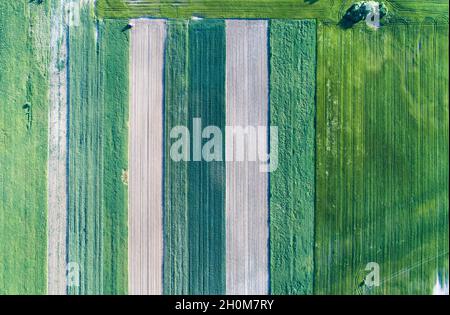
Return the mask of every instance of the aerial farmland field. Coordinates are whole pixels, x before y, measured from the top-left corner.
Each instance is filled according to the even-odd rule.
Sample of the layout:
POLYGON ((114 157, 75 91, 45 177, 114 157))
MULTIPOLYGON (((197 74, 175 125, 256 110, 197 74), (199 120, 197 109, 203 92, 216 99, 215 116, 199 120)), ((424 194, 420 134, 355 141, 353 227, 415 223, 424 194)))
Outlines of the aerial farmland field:
POLYGON ((53 295, 411 295, 448 294, 449 262, 449 221, 448 2, 443 0, 425 1, 397 0, 376 1, 218 0, 163 1, 155 0, 19 0, 0 2, 0 294, 53 295))

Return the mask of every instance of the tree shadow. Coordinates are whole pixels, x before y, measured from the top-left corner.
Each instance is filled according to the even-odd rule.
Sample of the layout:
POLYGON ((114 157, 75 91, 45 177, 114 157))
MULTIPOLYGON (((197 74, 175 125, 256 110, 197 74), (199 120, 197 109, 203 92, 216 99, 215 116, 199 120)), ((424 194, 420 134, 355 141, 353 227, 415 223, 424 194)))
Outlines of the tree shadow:
POLYGON ((363 20, 364 20, 368 13, 366 8, 362 9, 363 7, 358 4, 354 4, 349 8, 348 8, 344 15, 341 19, 338 24, 341 28, 346 29, 348 29, 352 27, 359 22, 363 20))
POLYGON ((132 25, 130 24, 128 24, 124 27, 123 27, 121 31, 124 32, 128 31, 128 30, 132 29, 132 25))
POLYGON ((351 28, 360 21, 356 22, 351 19, 350 19, 345 16, 338 22, 338 26, 342 28, 343 29, 347 29, 351 28))

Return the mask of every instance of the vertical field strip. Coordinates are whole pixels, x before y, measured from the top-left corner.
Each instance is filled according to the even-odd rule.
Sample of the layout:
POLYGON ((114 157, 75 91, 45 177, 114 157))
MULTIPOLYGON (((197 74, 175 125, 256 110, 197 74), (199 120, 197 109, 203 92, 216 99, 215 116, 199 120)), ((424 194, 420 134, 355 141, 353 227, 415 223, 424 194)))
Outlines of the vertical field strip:
POLYGON ((67 71, 66 67, 67 57, 66 28, 63 14, 65 1, 51 1, 51 32, 50 36, 51 44, 50 89, 50 101, 48 135, 48 215, 47 220, 48 224, 47 273, 47 293, 51 295, 61 295, 66 294, 66 265, 67 223, 67 103, 67 71))
POLYGON ((128 290, 128 274, 127 270, 128 256, 128 218, 127 214, 128 202, 128 113, 129 91, 128 87, 129 59, 129 32, 123 32, 129 21, 120 19, 99 21, 98 27, 99 49, 100 79, 102 93, 100 100, 103 104, 102 122, 103 134, 102 142, 103 162, 103 197, 102 201, 103 215, 102 253, 103 259, 103 294, 126 294, 128 290))
POLYGON ((163 235, 162 226, 162 207, 163 127, 163 85, 164 49, 166 33, 166 22, 162 20, 138 19, 132 21, 131 39, 130 84, 130 142, 129 159, 130 163, 129 178, 129 289, 129 294, 162 294, 163 235))
POLYGON ((165 116, 165 142, 164 201, 164 294, 188 294, 188 265, 189 259, 188 252, 188 166, 188 162, 172 160, 170 154, 171 144, 175 141, 170 134, 173 127, 180 126, 188 126, 188 120, 188 20, 168 20, 167 33, 167 41, 165 55, 165 116))
MULTIPOLYGON (((221 161, 206 162, 195 156, 199 144, 191 143, 193 161, 188 164, 188 204, 189 272, 189 294, 225 294, 225 267, 226 263, 225 236, 225 162, 221 161)), ((193 118, 201 118, 202 127, 213 126, 220 128, 224 133, 225 114, 225 22, 220 20, 200 20, 190 21, 189 30, 189 86, 188 90, 189 110, 189 130, 194 133, 193 118)), ((207 142, 203 139, 203 143, 207 142)))
POLYGON ((104 109, 100 94, 99 71, 97 48, 97 37, 92 8, 89 3, 81 7, 79 26, 71 26, 69 30, 69 69, 69 95, 68 100, 69 122, 68 191, 68 240, 67 257, 69 265, 74 277, 68 285, 68 294, 101 294, 103 290, 102 240, 103 230, 102 206, 103 190, 103 158, 102 144, 103 134, 102 117, 104 109), (79 279, 76 272, 79 271, 79 279))
POLYGON ((278 170, 270 174, 270 246, 271 294, 313 294, 314 248, 315 154, 315 106, 316 22, 312 20, 291 21, 279 20, 270 20, 270 125, 279 127, 279 140, 278 144, 279 158, 278 170))
MULTIPOLYGON (((128 33, 123 31, 127 24, 127 20, 94 21, 92 2, 82 5, 79 24, 68 25, 67 56, 59 56, 59 76, 66 72, 68 118, 67 187, 67 257, 68 269, 67 294, 127 294, 128 281, 127 268, 127 201, 128 117, 128 33), (64 61, 69 67, 64 71, 64 61)), ((62 124, 67 120, 60 116, 57 123, 62 124)), ((59 86, 65 86, 62 81, 59 86)), ((60 291, 54 294, 64 293, 60 291)))
POLYGON ((320 32, 319 53, 324 56, 318 67, 318 142, 316 230, 315 277, 315 294, 431 294, 438 273, 448 275, 448 87, 448 72, 441 69, 448 69, 448 51, 441 43, 448 42, 448 27, 429 20, 414 24, 399 23, 384 26, 376 32, 356 28, 345 32, 332 26, 322 26, 320 32), (370 287, 364 281, 366 265, 371 262, 379 264, 380 285, 370 287))
MULTIPOLYGON (((226 293, 231 295, 248 294, 258 295, 267 294, 269 289, 268 241, 269 233, 268 218, 269 213, 268 184, 269 175, 265 172, 260 172, 260 164, 256 160, 251 161, 246 155, 243 161, 236 161, 236 155, 233 162, 227 162, 226 169, 226 293)), ((253 141, 251 133, 245 135, 249 141, 245 144, 246 148, 245 155, 251 146, 257 144, 258 126, 268 126, 268 58, 267 21, 247 20, 226 20, 226 126, 247 128, 254 128, 253 141)), ((232 140, 236 149, 237 141, 232 140)), ((229 142, 226 148, 230 148, 229 142)))

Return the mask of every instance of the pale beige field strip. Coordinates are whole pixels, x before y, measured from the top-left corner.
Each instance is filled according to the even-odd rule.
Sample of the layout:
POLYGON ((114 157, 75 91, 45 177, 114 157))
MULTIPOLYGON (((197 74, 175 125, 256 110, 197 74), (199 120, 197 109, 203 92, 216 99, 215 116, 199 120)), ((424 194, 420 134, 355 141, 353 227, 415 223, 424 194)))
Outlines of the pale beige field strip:
POLYGON ((166 34, 166 24, 164 20, 144 19, 132 20, 130 56, 130 121, 129 128, 130 132, 129 161, 129 260, 129 293, 133 295, 162 294, 163 231, 162 226, 162 196, 163 112, 163 80, 164 46, 166 34))
POLYGON ((59 5, 52 8, 51 21, 51 52, 50 75, 50 98, 48 144, 48 238, 47 251, 48 255, 47 266, 47 292, 51 295, 62 295, 66 294, 66 255, 67 199, 66 189, 67 175, 66 159, 67 155, 67 111, 66 82, 66 67, 60 68, 59 66, 61 62, 66 62, 66 39, 63 13, 65 1, 61 1, 59 5))
MULTIPOLYGON (((269 235, 268 216, 268 173, 261 173, 259 169, 259 163, 246 160, 239 162, 227 162, 226 169, 226 249, 227 253, 226 268, 226 294, 268 294, 268 239, 269 235)), ((226 20, 226 126, 268 126, 268 62, 267 39, 267 21, 247 20, 226 20)))

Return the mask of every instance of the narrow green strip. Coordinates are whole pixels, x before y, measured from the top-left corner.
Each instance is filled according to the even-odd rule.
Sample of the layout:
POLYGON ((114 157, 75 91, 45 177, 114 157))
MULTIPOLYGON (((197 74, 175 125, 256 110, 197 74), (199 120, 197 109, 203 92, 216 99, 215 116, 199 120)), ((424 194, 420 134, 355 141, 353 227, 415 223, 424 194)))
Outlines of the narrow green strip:
POLYGON ((127 125, 128 119, 128 57, 129 49, 128 32, 124 31, 128 23, 127 20, 107 20, 101 22, 99 27, 101 78, 103 110, 102 117, 103 185, 103 264, 103 294, 126 294, 128 289, 127 259, 128 233, 127 215, 128 201, 127 193, 128 165, 128 129, 127 125))
POLYGON ((69 161, 68 180, 68 261, 75 269, 79 267, 80 275, 79 287, 69 279, 68 288, 68 294, 101 294, 103 277, 102 272, 102 225, 103 221, 102 212, 103 181, 102 170, 103 163, 102 152, 102 115, 104 110, 99 93, 99 71, 97 61, 97 51, 94 19, 90 6, 86 5, 81 8, 79 27, 75 25, 71 26, 69 32, 69 92, 68 103, 69 121, 69 148, 68 157, 69 161))
POLYGON ((170 138, 170 132, 174 126, 188 126, 188 27, 188 21, 182 20, 168 20, 165 59, 165 139, 164 202, 164 272, 163 278, 164 288, 164 294, 188 294, 188 258, 188 169, 187 162, 174 162, 170 157, 170 146, 175 140, 170 138))
POLYGON ((47 185, 48 93, 49 83, 48 76, 50 29, 50 5, 48 1, 40 5, 31 3, 27 0, 0 1, 0 215, 0 294, 45 294, 47 286, 47 185))
POLYGON ((279 162, 278 169, 270 174, 270 246, 271 294, 313 294, 314 214, 315 176, 315 78, 316 50, 316 22, 311 20, 293 21, 271 20, 270 26, 270 125, 279 127, 279 162))
MULTIPOLYGON (((225 162, 207 162, 203 161, 198 162, 193 161, 188 164, 188 199, 189 269, 189 294, 225 294, 225 162)), ((190 21, 189 34, 189 109, 188 120, 191 136, 194 132, 193 125, 193 118, 202 118, 202 127, 211 126, 219 127, 224 135, 225 115, 225 26, 224 21, 212 20, 190 21)), ((193 157, 196 153, 191 151, 193 157)))

